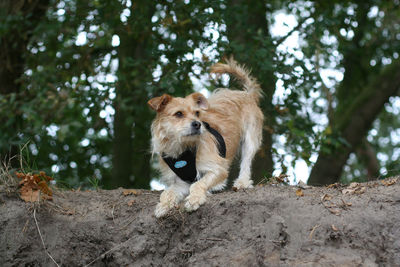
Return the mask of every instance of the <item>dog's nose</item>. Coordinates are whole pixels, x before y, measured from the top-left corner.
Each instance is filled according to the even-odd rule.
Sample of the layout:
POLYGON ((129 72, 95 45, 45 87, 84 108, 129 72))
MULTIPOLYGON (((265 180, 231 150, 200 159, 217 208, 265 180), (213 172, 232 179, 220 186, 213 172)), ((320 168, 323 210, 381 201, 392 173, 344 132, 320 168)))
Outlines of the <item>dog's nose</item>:
POLYGON ((192 124, 191 124, 194 129, 199 130, 201 126, 201 123, 197 121, 193 121, 192 124))

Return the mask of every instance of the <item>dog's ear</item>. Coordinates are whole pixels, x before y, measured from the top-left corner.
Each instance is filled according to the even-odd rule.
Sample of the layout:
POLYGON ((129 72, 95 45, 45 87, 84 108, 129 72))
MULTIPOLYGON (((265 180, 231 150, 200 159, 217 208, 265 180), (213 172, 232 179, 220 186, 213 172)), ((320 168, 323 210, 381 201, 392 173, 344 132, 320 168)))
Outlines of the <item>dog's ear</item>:
POLYGON ((157 97, 151 99, 147 102, 150 107, 151 108, 156 111, 158 112, 162 111, 165 107, 170 101, 172 98, 173 97, 167 94, 164 94, 164 95, 157 97))
POLYGON ((209 108, 209 104, 205 96, 200 93, 196 93, 198 92, 191 94, 191 96, 198 107, 204 110, 207 110, 209 108))

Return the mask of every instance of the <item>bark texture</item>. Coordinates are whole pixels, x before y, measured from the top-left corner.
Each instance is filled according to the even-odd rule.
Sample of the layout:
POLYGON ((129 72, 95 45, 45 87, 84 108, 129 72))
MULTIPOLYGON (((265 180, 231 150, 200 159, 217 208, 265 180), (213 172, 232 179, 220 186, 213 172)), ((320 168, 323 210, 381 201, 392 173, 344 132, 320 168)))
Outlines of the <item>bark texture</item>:
POLYGON ((376 154, 375 150, 365 137, 362 142, 358 148, 357 147, 356 154, 357 158, 364 164, 366 168, 367 178, 368 180, 372 180, 376 179, 379 175, 380 168, 380 164, 376 154))
POLYGON ((386 67, 354 101, 344 110, 340 116, 336 115, 335 127, 338 132, 344 139, 347 143, 342 145, 329 154, 321 152, 311 172, 308 183, 312 185, 318 185, 331 184, 338 181, 350 153, 356 149, 366 135, 376 117, 388 101, 390 96, 397 95, 400 88, 400 61, 397 61, 386 67))
POLYGON ((112 179, 105 182, 106 188, 126 187, 145 188, 149 188, 150 176, 150 160, 149 147, 151 114, 146 104, 148 97, 145 88, 147 82, 152 80, 151 68, 149 64, 151 45, 151 19, 155 10, 155 4, 149 4, 145 1, 140 1, 132 6, 132 14, 126 28, 118 33, 120 40, 120 45, 118 49, 119 61, 119 68, 117 72, 118 82, 116 88, 116 98, 114 104, 115 111, 114 124, 113 157, 113 168, 112 179), (133 29, 128 26, 132 25, 133 29))

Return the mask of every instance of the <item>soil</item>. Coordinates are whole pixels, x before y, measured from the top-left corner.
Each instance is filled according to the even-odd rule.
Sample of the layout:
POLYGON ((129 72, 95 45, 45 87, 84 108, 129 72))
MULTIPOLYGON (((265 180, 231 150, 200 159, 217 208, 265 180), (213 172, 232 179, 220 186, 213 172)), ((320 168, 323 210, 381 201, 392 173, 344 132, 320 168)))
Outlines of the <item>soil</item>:
POLYGON ((392 180, 377 181, 349 186, 335 185, 328 187, 299 187, 276 185, 266 185, 236 192, 230 190, 210 195, 206 204, 190 214, 176 209, 168 217, 158 220, 152 215, 161 192, 139 190, 128 193, 125 189, 77 192, 73 191, 59 191, 54 194, 53 200, 35 204, 23 202, 16 193, 7 193, 0 189, 0 266, 56 266, 50 256, 60 266, 137 266, 400 266, 400 178, 392 178, 392 180))

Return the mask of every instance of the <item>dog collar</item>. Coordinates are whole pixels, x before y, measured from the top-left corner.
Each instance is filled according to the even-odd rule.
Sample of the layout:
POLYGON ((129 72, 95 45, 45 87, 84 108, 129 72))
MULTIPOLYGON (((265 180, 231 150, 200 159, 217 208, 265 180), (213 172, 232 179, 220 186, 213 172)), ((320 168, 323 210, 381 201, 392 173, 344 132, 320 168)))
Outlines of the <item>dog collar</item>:
MULTIPOLYGON (((197 148, 189 148, 181 154, 176 158, 171 157, 167 157, 164 155, 162 155, 162 158, 173 172, 184 181, 190 183, 195 183, 197 175, 196 162, 196 158, 197 148)), ((211 127, 208 123, 203 121, 203 123, 206 128, 215 138, 217 142, 218 151, 220 156, 224 158, 226 157, 226 145, 224 139, 220 133, 215 129, 211 127)))

